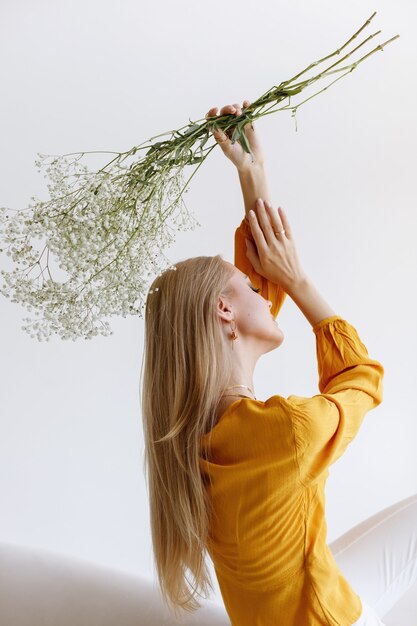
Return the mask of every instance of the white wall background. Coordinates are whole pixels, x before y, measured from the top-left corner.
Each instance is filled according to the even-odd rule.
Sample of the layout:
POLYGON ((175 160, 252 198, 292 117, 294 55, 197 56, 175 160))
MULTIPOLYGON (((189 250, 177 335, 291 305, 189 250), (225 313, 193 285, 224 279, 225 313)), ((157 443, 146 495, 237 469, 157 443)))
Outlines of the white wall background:
MULTIPOLYGON (((253 99, 344 43, 376 9, 378 13, 365 33, 383 29, 377 44, 399 33, 401 37, 297 112, 298 133, 289 111, 259 119, 256 128, 263 140, 273 203, 287 209, 304 266, 332 307, 356 327, 370 354, 385 365, 384 403, 367 416, 359 435, 331 471, 327 486, 328 542, 369 515, 417 491, 415 383, 417 378, 416 283, 416 123, 415 46, 416 4, 410 0, 287 2, 280 0, 214 4, 186 1, 147 3, 130 0, 2 1, 0 24, 1 89, 0 108, 1 206, 25 208, 33 195, 46 198, 46 182, 34 167, 35 153, 59 154, 82 150, 125 150, 155 135, 203 117, 210 107, 253 99)), ((41 344, 21 330, 24 308, 0 298, 0 501, 0 541, 41 546, 133 572, 153 573, 146 487, 143 472, 143 446, 138 384, 142 356, 143 322, 142 318, 110 319, 115 335, 90 341, 64 342, 57 337, 41 344)), ((166 253, 172 262, 195 255, 220 253, 232 263, 234 231, 244 215, 238 176, 217 147, 194 178, 185 202, 203 227, 179 233, 174 246, 166 253)), ((261 359, 255 374, 256 397, 317 394, 315 340, 309 324, 288 296, 278 320, 286 335, 282 347, 261 359)), ((2 257, 0 267, 9 269, 9 257, 2 257)))

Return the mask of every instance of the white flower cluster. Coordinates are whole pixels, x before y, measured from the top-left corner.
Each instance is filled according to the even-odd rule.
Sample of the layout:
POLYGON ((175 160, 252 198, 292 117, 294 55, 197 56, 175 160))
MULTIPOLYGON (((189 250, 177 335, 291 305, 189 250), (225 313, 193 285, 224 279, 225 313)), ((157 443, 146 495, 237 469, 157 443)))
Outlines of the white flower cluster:
POLYGON ((49 339, 54 332, 63 339, 90 338, 100 334, 106 336, 113 334, 103 316, 142 314, 149 278, 167 269, 170 265, 162 251, 176 239, 168 222, 169 216, 177 230, 193 230, 200 225, 188 212, 181 196, 184 187, 181 168, 172 169, 165 176, 153 178, 139 188, 127 170, 118 165, 95 172, 91 171, 77 159, 71 159, 41 155, 35 165, 46 168, 50 201, 37 201, 12 215, 10 209, 0 208, 0 252, 6 252, 19 267, 9 272, 0 271, 5 282, 0 288, 0 293, 14 302, 23 304, 40 319, 23 318, 29 324, 21 328, 40 341, 49 339), (68 273, 69 279, 63 283, 53 279, 49 262, 50 252, 58 259, 60 268, 68 273), (35 250, 33 238, 45 239, 45 245, 42 251, 35 250), (37 277, 29 276, 38 270, 37 277))

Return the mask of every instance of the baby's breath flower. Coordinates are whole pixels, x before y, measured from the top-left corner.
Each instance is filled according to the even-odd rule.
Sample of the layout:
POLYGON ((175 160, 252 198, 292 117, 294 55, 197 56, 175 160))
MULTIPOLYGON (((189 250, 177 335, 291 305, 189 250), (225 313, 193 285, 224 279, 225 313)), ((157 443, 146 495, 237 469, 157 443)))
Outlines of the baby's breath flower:
POLYGON ((175 230, 193 230, 200 225, 188 211, 183 198, 191 179, 217 143, 205 148, 211 132, 219 128, 225 132, 232 128, 231 142, 239 141, 246 152, 251 153, 244 129, 246 125, 263 116, 279 110, 292 110, 293 117, 301 105, 353 70, 366 58, 398 37, 393 37, 351 65, 335 68, 376 34, 372 35, 319 74, 299 81, 300 76, 319 64, 340 53, 369 23, 375 14, 338 50, 314 63, 292 78, 271 89, 245 109, 241 116, 223 115, 214 120, 206 119, 200 124, 190 121, 189 125, 152 138, 126 152, 113 152, 111 160, 98 171, 91 170, 81 159, 87 154, 97 154, 97 151, 76 153, 59 156, 38 153, 35 165, 48 181, 49 201, 42 201, 32 196, 28 208, 17 211, 0 206, 0 251, 10 257, 16 266, 10 271, 0 271, 5 283, 0 288, 0 294, 35 311, 35 319, 23 318, 27 325, 21 328, 40 341, 49 340, 52 334, 58 334, 63 339, 92 338, 98 335, 108 336, 113 334, 105 317, 115 315, 142 315, 146 300, 147 287, 153 276, 174 268, 162 252, 175 241, 175 230), (318 80, 338 72, 345 72, 323 89, 296 105, 290 105, 290 99, 318 80), (50 254, 58 260, 58 269, 70 276, 64 283, 51 274, 50 254), (186 167, 197 164, 193 174, 184 182, 183 172, 186 167), (287 99, 289 104, 274 110, 270 108, 287 99), (170 140, 152 142, 157 138, 171 134, 170 140), (139 150, 148 150, 139 159, 135 155, 139 150), (39 250, 35 244, 35 239, 43 240, 39 250))

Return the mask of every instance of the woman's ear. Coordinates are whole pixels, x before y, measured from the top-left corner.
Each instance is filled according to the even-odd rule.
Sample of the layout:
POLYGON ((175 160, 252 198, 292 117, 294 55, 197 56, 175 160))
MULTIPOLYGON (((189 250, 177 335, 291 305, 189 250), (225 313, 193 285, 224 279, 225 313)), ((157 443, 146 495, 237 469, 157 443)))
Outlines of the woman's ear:
POLYGON ((220 318, 227 322, 232 321, 234 317, 232 307, 228 300, 220 296, 218 301, 217 312, 220 318))

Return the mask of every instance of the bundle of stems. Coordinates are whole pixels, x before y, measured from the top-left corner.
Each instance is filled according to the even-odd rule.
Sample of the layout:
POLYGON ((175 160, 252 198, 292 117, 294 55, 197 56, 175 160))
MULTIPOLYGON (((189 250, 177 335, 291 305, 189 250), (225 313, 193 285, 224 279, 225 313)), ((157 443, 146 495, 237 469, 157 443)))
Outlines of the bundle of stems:
POLYGON ((52 333, 59 334, 62 339, 91 338, 99 334, 106 336, 113 334, 108 323, 102 319, 108 315, 141 315, 146 302, 148 277, 170 268, 174 269, 162 252, 175 238, 168 223, 170 217, 178 230, 194 230, 198 223, 188 212, 182 195, 187 192, 190 181, 217 143, 206 146, 213 130, 220 128, 231 137, 232 143, 239 141, 246 152, 252 154, 244 130, 248 123, 278 111, 290 110, 295 118, 298 108, 348 74, 367 58, 396 39, 397 35, 377 46, 356 61, 343 65, 345 61, 382 31, 374 32, 348 52, 342 53, 372 21, 375 13, 337 50, 314 62, 291 78, 270 89, 247 107, 240 116, 230 114, 193 121, 177 130, 162 133, 125 152, 94 151, 55 155, 39 155, 35 165, 46 168, 50 197, 48 201, 37 201, 11 216, 12 209, 0 207, 0 250, 25 267, 1 272, 5 281, 0 291, 4 296, 24 305, 42 319, 23 318, 29 324, 21 328, 40 341, 49 340, 52 333), (79 161, 87 154, 113 154, 112 159, 97 171, 93 171, 79 161), (291 104, 291 99, 315 83, 335 74, 338 78, 297 104, 291 104), (65 283, 53 279, 49 265, 49 253, 54 253, 70 277, 65 283), (334 57, 338 58, 312 77, 304 77, 309 71, 334 57), (41 253, 33 248, 31 237, 43 238, 46 242, 41 253), (194 171, 184 184, 183 171, 185 166, 195 166, 194 171), (34 277, 28 276, 37 269, 40 273, 34 277), (178 220, 172 219, 178 209, 178 220), (168 139, 153 141, 167 135, 168 139))

